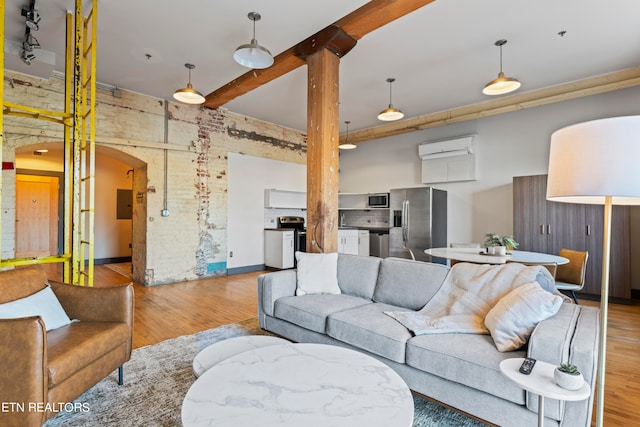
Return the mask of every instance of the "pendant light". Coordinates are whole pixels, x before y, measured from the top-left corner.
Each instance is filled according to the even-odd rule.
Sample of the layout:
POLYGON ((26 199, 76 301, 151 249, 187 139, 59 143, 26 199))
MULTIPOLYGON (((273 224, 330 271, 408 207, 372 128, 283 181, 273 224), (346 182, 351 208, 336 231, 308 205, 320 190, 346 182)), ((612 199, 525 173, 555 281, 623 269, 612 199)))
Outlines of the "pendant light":
POLYGON ((259 45, 255 37, 255 22, 261 20, 261 15, 256 12, 249 12, 248 17, 253 23, 253 37, 250 43, 239 46, 235 51, 233 55, 236 62, 245 67, 255 69, 262 69, 270 67, 273 64, 274 60, 269 50, 264 47, 259 45))
POLYGON ((522 85, 517 79, 508 77, 505 76, 502 70, 502 46, 507 43, 508 40, 502 39, 495 42, 495 45, 500 47, 500 71, 497 78, 485 85, 482 92, 487 95, 500 95, 512 92, 518 89, 522 85))
POLYGON ((393 121, 401 119, 404 117, 404 114, 399 110, 393 107, 392 102, 392 84, 395 80, 395 78, 388 78, 386 81, 389 83, 390 101, 388 108, 380 112, 377 119, 384 121, 393 121))
POLYGON ((193 89, 191 82, 191 70, 195 68, 195 65, 187 63, 185 66, 189 71, 189 79, 188 84, 186 88, 179 89, 174 92, 173 96, 177 101, 188 104, 201 104, 205 102, 204 96, 199 92, 193 89))
POLYGON ((345 141, 341 144, 339 145, 339 149, 343 149, 348 150, 357 148, 355 144, 349 142, 349 127, 350 121, 345 121, 346 127, 347 125, 346 136, 345 141))

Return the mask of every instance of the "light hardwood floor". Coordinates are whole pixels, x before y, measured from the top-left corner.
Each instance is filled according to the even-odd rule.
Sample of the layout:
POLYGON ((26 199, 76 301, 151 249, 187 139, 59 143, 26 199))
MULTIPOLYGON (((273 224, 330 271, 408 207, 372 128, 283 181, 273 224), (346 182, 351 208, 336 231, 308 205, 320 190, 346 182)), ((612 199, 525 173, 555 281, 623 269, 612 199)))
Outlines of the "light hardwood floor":
MULTIPOLYGON (((261 272, 149 287, 135 284, 135 307, 134 348, 157 343, 167 339, 252 318, 257 316, 257 277, 261 272)), ((606 427, 640 425, 640 406, 637 402, 640 397, 640 305, 630 305, 610 304, 608 321, 605 399, 605 423, 606 427)), ((96 266, 95 280, 96 286, 109 286, 129 282, 128 278, 104 266, 96 266)), ((60 272, 54 268, 49 269, 50 278, 59 280, 60 272)), ((599 306, 598 302, 579 300, 582 305, 599 306)))

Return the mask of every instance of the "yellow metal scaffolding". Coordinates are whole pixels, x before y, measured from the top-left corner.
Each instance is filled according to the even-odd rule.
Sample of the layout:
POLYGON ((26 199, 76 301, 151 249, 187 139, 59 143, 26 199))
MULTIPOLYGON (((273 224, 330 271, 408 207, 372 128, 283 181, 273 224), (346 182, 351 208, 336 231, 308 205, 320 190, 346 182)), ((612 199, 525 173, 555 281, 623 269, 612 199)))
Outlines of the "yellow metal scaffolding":
MULTIPOLYGON (((3 102, 3 114, 0 118, 0 162, 2 158, 3 136, 3 116, 8 115, 33 118, 62 124, 64 129, 65 164, 64 207, 64 254, 44 257, 4 259, 0 261, 0 267, 39 263, 64 262, 63 277, 64 281, 83 286, 92 286, 94 273, 95 157, 96 60, 97 20, 97 0, 92 0, 92 8, 85 19, 82 9, 82 0, 75 0, 75 26, 73 14, 66 13, 66 51, 65 104, 64 112, 50 111, 20 105, 4 101, 4 83, 0 89, 0 98, 3 102)), ((4 21, 5 9, 3 0, 0 4, 0 40, 4 45, 4 21)), ((4 52, 0 52, 0 59, 3 65, 0 75, 4 82, 4 52)), ((2 178, 0 174, 0 204, 2 200, 2 178)), ((2 234, 2 223, 0 218, 0 237, 2 234)))

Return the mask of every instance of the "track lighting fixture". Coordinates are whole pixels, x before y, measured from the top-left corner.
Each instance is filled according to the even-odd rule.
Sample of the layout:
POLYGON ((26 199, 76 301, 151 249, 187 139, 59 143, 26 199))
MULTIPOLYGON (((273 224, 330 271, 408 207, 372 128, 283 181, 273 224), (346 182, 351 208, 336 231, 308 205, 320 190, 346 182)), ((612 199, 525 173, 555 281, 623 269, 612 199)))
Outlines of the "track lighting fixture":
POLYGON ((29 52, 25 50, 22 50, 20 56, 21 60, 27 65, 30 65, 32 61, 36 59, 36 56, 32 53, 29 52))
POLYGON ((38 12, 35 8, 35 0, 33 0, 30 5, 29 9, 22 8, 21 15, 26 18, 26 26, 30 29, 34 31, 39 31, 39 24, 41 17, 38 12))
POLYGON ((204 96, 199 92, 193 89, 191 82, 191 70, 195 68, 195 65, 188 63, 184 65, 189 71, 189 78, 188 83, 186 88, 179 89, 174 92, 173 97, 180 102, 188 104, 201 104, 205 102, 204 96))
POLYGON ((22 50, 20 54, 20 58, 25 64, 30 65, 32 61, 36 59, 36 56, 32 53, 33 49, 37 49, 41 47, 38 41, 30 32, 39 30, 39 23, 41 18, 38 12, 35 8, 35 0, 31 0, 30 3, 29 8, 23 8, 20 15, 26 18, 25 25, 25 38, 22 44, 22 50))
POLYGON ((507 43, 507 40, 502 39, 495 42, 495 45, 500 47, 500 71, 496 79, 488 83, 485 86, 482 92, 487 95, 500 95, 512 92, 518 89, 522 85, 517 79, 508 77, 505 76, 502 70, 502 46, 507 43))
POLYGON ((256 12, 249 12, 248 17, 253 23, 253 37, 250 43, 239 46, 235 51, 233 55, 236 62, 245 67, 255 69, 262 69, 270 67, 273 64, 274 60, 269 50, 264 47, 259 45, 255 37, 255 23, 261 19, 261 15, 256 12))
POLYGON ((32 52, 34 50, 32 49, 37 49, 41 47, 37 39, 29 32, 29 33, 25 35, 25 40, 24 40, 22 45, 24 50, 28 52, 32 52))
POLYGON ((403 112, 393 107, 392 102, 392 84, 395 80, 395 78, 389 78, 386 80, 389 84, 390 101, 388 108, 380 112, 377 119, 384 121, 393 121, 401 119, 405 116, 403 112))

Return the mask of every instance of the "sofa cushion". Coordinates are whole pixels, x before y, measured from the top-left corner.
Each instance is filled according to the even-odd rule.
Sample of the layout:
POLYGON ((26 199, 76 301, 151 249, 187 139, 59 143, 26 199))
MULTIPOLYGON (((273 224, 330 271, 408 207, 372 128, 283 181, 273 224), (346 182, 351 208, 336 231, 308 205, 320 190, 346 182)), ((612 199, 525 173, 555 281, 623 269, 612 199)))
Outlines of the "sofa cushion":
POLYGON ((319 333, 326 333, 327 316, 333 313, 372 303, 370 300, 343 294, 339 295, 327 294, 318 294, 316 295, 292 296, 279 298, 275 303, 274 316, 278 318, 319 333))
POLYGON ((109 322, 74 322, 67 326, 53 330, 47 333, 47 344, 49 379, 49 388, 53 387, 61 383, 78 371, 85 367, 115 348, 129 340, 130 332, 129 327, 125 323, 109 322))
POLYGON ((33 316, 40 316, 44 323, 47 331, 67 325, 71 322, 56 296, 48 284, 45 288, 29 296, 5 303, 0 305, 0 319, 17 318, 21 318, 33 316))
POLYGON ((382 262, 373 298, 375 302, 383 303, 413 310, 419 310, 431 299, 441 286, 449 270, 447 266, 439 264, 396 258, 386 258, 382 262))
POLYGON ((498 351, 489 335, 469 334, 437 334, 435 335, 422 335, 411 338, 407 343, 406 358, 407 365, 487 393, 495 395, 504 399, 521 405, 525 403, 525 392, 513 382, 500 373, 499 365, 502 360, 515 357, 526 357, 526 351, 515 351, 504 353, 498 351))
POLYGON ((407 329, 389 316, 385 315, 383 311, 396 310, 402 310, 402 308, 380 303, 372 303, 348 310, 337 312, 329 316, 327 320, 327 335, 346 343, 400 363, 404 363, 406 343, 412 336, 407 329))
POLYGON ((492 337, 498 350, 502 352, 516 350, 526 344, 535 326, 540 322, 556 314, 563 302, 561 297, 550 293, 541 288, 537 282, 532 282, 516 288, 500 299, 487 315, 484 322, 492 337))
POLYGON ((297 282, 296 295, 317 294, 340 294, 341 291, 338 285, 337 272, 337 267, 338 253, 306 253, 297 251, 295 255, 297 263, 297 282))
POLYGON ((380 265, 382 260, 379 258, 345 254, 340 253, 338 257, 338 284, 342 292, 347 294, 372 300, 378 276, 380 265))

